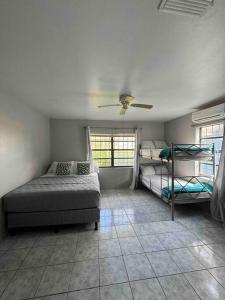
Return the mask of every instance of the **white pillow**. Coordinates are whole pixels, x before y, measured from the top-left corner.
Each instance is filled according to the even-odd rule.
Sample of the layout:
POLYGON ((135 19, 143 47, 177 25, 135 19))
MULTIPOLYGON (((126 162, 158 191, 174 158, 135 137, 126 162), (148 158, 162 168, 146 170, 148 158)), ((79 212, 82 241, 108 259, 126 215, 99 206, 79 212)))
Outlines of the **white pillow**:
POLYGON ((55 174, 56 172, 56 170, 58 162, 54 161, 53 161, 48 170, 47 173, 50 173, 55 174))
POLYGON ((91 164, 91 172, 94 172, 99 173, 100 169, 99 171, 99 166, 97 162, 93 160, 91 164))
POLYGON ((142 175, 144 176, 148 176, 155 175, 155 170, 153 166, 143 166, 143 165, 139 168, 141 168, 142 175))
POLYGON ((155 171, 156 176, 157 175, 162 175, 160 174, 167 175, 169 174, 167 167, 164 165, 162 166, 158 165, 160 166, 156 166, 154 167, 155 171))
POLYGON ((77 174, 77 161, 73 161, 73 165, 72 174, 77 174))
POLYGON ((151 149, 142 149, 140 150, 140 154, 142 157, 146 157, 151 158, 152 154, 152 153, 151 149))
POLYGON ((167 146, 166 142, 161 140, 155 140, 154 143, 156 149, 161 149, 167 146))
POLYGON ((141 148, 144 149, 152 149, 153 148, 154 150, 155 146, 153 142, 154 141, 149 140, 151 141, 142 141, 141 144, 141 148))

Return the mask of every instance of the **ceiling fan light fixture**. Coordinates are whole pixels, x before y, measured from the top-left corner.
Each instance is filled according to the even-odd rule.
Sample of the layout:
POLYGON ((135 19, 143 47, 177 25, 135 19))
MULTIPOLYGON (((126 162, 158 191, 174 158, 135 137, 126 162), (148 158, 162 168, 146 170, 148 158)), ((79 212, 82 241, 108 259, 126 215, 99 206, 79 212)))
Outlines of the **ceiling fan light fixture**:
POLYGON ((127 103, 128 104, 132 102, 133 100, 134 102, 135 97, 131 96, 132 95, 123 94, 121 95, 120 96, 119 101, 122 103, 127 103))
POLYGON ((120 115, 125 115, 127 108, 121 107, 120 111, 120 115))

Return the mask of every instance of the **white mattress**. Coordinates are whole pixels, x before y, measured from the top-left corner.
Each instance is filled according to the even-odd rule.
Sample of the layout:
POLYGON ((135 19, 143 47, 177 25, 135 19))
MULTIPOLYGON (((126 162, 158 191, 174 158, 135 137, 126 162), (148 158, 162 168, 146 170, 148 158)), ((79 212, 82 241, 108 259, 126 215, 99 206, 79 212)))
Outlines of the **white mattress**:
MULTIPOLYGON (((161 190, 169 185, 171 185, 171 176, 165 176, 167 175, 162 176, 162 178, 167 179, 169 180, 163 180, 161 181, 161 175, 157 175, 145 176, 141 175, 141 180, 142 184, 159 196, 161 199, 161 190)), ((208 193, 206 192, 201 192, 200 194, 198 193, 191 193, 191 195, 188 193, 181 193, 177 194, 176 199, 175 197, 174 203, 178 204, 193 203, 209 201, 210 197, 208 193)), ((179 183, 183 185, 186 185, 186 181, 181 179, 177 179, 177 184, 179 183)), ((170 200, 166 198, 162 198, 165 202, 170 202, 170 200)))

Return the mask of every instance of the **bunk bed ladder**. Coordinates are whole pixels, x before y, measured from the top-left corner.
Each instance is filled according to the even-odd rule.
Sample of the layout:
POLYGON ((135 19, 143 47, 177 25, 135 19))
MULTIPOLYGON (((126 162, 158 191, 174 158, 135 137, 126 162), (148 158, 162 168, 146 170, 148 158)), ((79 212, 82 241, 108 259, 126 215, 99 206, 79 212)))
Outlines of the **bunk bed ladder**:
POLYGON ((213 183, 214 185, 216 174, 216 169, 215 154, 215 143, 213 143, 212 147, 213 161, 213 183))
POLYGON ((173 222, 174 220, 174 181, 175 173, 174 158, 174 145, 172 142, 171 147, 171 152, 172 158, 171 156, 172 162, 172 176, 171 180, 172 178, 171 187, 171 217, 173 222))

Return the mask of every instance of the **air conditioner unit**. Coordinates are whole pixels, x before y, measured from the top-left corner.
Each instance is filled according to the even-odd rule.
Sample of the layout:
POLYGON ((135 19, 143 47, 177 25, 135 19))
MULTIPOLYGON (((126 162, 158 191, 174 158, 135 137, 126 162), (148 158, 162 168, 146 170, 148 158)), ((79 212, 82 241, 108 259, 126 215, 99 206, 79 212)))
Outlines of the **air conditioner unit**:
POLYGON ((186 15, 201 16, 205 14, 209 8, 213 6, 214 4, 214 0, 161 0, 161 2, 159 6, 159 10, 164 12, 168 12, 178 14, 186 15))
POLYGON ((205 109, 192 113, 192 122, 196 124, 207 123, 213 121, 215 121, 220 120, 225 118, 225 103, 216 106, 205 109))

